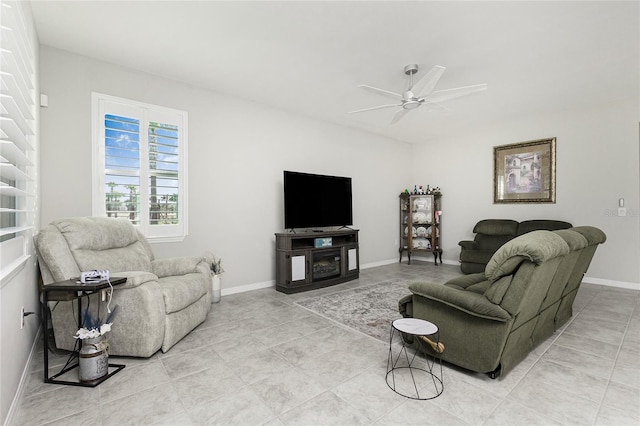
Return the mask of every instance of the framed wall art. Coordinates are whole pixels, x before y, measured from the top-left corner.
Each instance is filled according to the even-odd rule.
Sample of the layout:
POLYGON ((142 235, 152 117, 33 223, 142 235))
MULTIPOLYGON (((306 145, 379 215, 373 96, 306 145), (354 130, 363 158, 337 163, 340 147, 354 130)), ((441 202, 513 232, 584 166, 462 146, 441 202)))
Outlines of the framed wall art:
POLYGON ((494 147, 494 203, 555 203, 556 171, 556 138, 550 138, 494 147))

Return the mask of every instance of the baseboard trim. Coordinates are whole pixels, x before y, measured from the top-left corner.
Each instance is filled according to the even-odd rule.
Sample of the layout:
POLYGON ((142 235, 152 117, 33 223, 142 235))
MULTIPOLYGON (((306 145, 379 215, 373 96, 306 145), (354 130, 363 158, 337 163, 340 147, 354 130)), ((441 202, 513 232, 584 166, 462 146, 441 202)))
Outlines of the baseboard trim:
MULTIPOLYGON (((412 256, 412 260, 415 260, 427 262, 434 262, 434 260, 432 256, 427 257, 423 256, 412 256)), ((455 260, 442 259, 442 263, 444 264, 451 265, 458 265, 461 263, 457 260, 453 261, 455 260)), ((402 262, 408 261, 408 259, 405 255, 402 259, 402 262)), ((390 262, 393 263, 393 261, 390 262)))
POLYGON ((360 269, 366 269, 376 267, 383 266, 399 262, 395 259, 391 260, 390 258, 390 260, 386 260, 382 261, 369 263, 360 265, 360 269))
POLYGON ((636 283, 619 281, 603 279, 590 277, 585 276, 583 279, 583 283, 593 284, 612 287, 628 289, 640 291, 640 283, 636 283))
POLYGON ((233 287, 221 290, 221 296, 229 295, 238 293, 242 293, 255 290, 273 287, 275 287, 275 280, 268 281, 255 283, 242 286, 233 287))
MULTIPOLYGON (((640 291, 640 284, 636 283, 618 281, 594 278, 584 276, 583 282, 586 283, 640 291)), ((262 289, 267 288, 275 287, 275 280, 267 281, 249 284, 243 286, 233 287, 221 290, 221 294, 222 296, 262 289)), ((389 259, 386 260, 364 264, 360 265, 360 269, 366 269, 398 263, 398 259, 389 259)), ((414 256, 413 259, 415 260, 433 262, 432 258, 426 257, 414 256)), ((452 265, 459 265, 459 262, 450 260, 443 259, 443 264, 452 265)))
POLYGON ((31 365, 36 355, 38 343, 42 337, 41 332, 43 327, 39 327, 34 340, 26 363, 13 399, 10 406, 5 419, 4 425, 9 425, 13 424, 13 418, 22 400, 25 388, 28 382, 31 371, 31 365))
MULTIPOLYGON (((586 276, 582 279, 584 283, 627 289, 640 291, 640 283, 627 282, 596 278, 586 276)), ((382 261, 369 263, 361 266, 360 268, 365 269, 399 262, 396 258, 382 261)), ((433 262, 433 257, 417 256, 412 256, 412 260, 415 260, 429 262, 433 262)), ((456 260, 451 260, 443 259, 441 263, 455 266, 460 264, 460 262, 456 260)), ((404 256, 402 262, 408 261, 408 257, 404 256)))

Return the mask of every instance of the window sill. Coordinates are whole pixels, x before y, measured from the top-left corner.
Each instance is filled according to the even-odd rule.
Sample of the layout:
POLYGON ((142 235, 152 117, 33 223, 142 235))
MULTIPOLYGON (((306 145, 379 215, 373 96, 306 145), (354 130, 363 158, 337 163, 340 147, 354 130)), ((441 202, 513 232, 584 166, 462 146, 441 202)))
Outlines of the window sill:
POLYGON ((24 267, 31 256, 27 255, 19 258, 12 262, 0 271, 0 288, 4 287, 7 283, 13 279, 16 275, 24 269, 24 267))
POLYGON ((160 243, 169 243, 180 242, 184 241, 184 240, 186 236, 164 236, 152 237, 146 236, 147 241, 151 244, 160 243))

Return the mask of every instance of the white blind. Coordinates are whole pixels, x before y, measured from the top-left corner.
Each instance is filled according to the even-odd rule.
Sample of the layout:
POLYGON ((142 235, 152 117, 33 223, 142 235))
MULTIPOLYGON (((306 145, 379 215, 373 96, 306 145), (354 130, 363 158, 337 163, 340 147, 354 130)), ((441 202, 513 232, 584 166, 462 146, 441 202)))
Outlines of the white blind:
POLYGON ((0 6, 0 24, 1 28, 0 47, 0 247, 3 252, 1 260, 2 275, 4 276, 19 263, 28 258, 26 240, 35 226, 35 178, 37 172, 35 162, 35 117, 36 113, 35 68, 34 48, 31 44, 22 10, 16 2, 1 1, 0 6))

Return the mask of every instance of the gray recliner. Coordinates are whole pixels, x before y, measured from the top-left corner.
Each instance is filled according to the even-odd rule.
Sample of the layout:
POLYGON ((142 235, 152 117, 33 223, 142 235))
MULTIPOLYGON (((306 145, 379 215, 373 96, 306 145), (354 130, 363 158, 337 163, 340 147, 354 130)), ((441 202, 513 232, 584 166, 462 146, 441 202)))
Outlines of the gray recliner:
MULTIPOLYGON (((35 237, 35 244, 44 285, 78 277, 82 271, 108 269, 114 277, 127 277, 127 283, 115 286, 110 306, 120 305, 109 335, 110 355, 149 357, 159 350, 166 352, 192 330, 205 320, 211 305, 211 275, 208 263, 200 257, 185 257, 156 260, 145 237, 126 219, 90 217, 60 219, 44 227, 35 237)), ((75 301, 58 301, 49 303, 56 345, 60 349, 72 350, 76 342, 74 336, 77 330, 77 305, 75 301)), ((100 294, 90 296, 89 304, 92 315, 106 317, 106 305, 100 301, 100 294)), ((86 298, 83 298, 83 310, 86 306, 86 298)))

